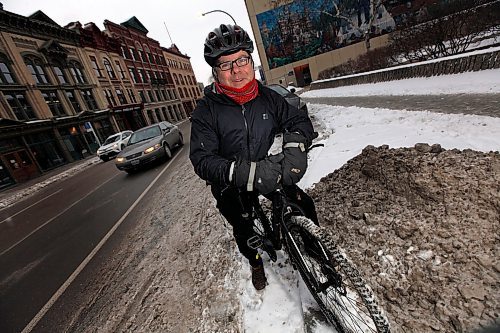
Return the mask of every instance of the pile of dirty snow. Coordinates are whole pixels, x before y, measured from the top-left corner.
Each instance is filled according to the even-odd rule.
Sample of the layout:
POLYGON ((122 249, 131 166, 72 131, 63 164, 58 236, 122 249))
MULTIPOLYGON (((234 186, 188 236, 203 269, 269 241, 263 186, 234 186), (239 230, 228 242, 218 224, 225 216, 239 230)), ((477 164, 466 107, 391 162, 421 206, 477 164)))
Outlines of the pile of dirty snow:
POLYGON ((323 178, 309 193, 315 200, 321 225, 331 230, 337 242, 357 265, 378 296, 380 303, 386 310, 395 332, 467 332, 499 322, 500 298, 500 156, 498 152, 485 153, 469 150, 444 150, 438 145, 417 144, 414 148, 390 149, 386 146, 379 147, 367 146, 362 153, 349 161, 343 167, 323 178))

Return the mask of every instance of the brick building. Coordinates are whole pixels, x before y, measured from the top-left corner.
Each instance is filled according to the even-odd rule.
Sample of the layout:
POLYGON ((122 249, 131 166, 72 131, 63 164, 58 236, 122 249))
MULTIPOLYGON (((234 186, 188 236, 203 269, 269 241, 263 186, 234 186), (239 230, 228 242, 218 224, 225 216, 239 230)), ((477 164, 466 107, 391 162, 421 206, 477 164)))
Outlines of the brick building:
POLYGON ((145 123, 149 124, 164 120, 172 122, 176 122, 186 118, 186 113, 177 93, 174 82, 159 42, 147 36, 148 31, 144 26, 136 17, 132 17, 128 21, 118 24, 105 20, 104 24, 106 31, 110 36, 119 40, 121 53, 125 63, 126 69, 139 96, 139 100, 143 103, 144 107, 141 117, 135 114, 131 115, 124 111, 125 119, 134 119, 138 121, 142 119, 145 123))
POLYGON ((162 48, 164 56, 166 60, 174 81, 178 95, 180 98, 184 108, 187 114, 190 115, 196 106, 196 101, 202 97, 202 92, 197 82, 191 65, 189 61, 190 57, 181 53, 177 46, 174 44, 169 48, 162 48))
POLYGON ((161 47, 159 42, 147 36, 148 31, 135 16, 119 25, 106 20, 104 32, 93 23, 82 25, 77 21, 61 27, 43 12, 38 11, 27 17, 6 11, 0 7, 0 190, 18 182, 22 182, 65 164, 94 154, 99 146, 109 135, 126 129, 135 130, 141 127, 164 120, 174 123, 184 120, 194 107, 196 99, 201 96, 188 56, 181 54, 176 46, 168 49, 161 47))
POLYGON ((89 71, 90 65, 88 59, 79 45, 79 35, 75 31, 61 27, 40 10, 27 17, 8 12, 2 9, 0 13, 0 188, 35 177, 41 173, 72 161, 80 159, 94 152, 98 145, 98 141, 93 133, 87 130, 89 124, 105 128, 110 126, 106 106, 98 96, 96 79, 89 71))

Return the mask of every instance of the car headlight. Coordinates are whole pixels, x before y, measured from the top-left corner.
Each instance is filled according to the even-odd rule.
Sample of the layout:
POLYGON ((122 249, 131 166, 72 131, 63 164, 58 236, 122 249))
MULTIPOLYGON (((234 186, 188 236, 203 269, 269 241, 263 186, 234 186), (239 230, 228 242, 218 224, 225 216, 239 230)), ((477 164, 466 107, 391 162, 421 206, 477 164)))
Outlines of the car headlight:
POLYGON ((144 150, 144 153, 147 154, 159 149, 160 147, 161 149, 161 144, 156 144, 152 147, 150 147, 144 150))
POLYGON ((125 161, 125 158, 123 157, 117 157, 116 160, 117 163, 121 163, 125 161))

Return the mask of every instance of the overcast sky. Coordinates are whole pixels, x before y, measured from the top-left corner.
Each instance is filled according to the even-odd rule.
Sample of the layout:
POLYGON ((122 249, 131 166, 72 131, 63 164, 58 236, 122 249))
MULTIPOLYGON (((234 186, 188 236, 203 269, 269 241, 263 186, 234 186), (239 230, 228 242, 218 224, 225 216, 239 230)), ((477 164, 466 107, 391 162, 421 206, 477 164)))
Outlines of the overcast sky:
MULTIPOLYGON (((215 1, 197 0, 50 0, 37 1, 32 0, 0 0, 4 6, 4 10, 25 16, 29 16, 37 10, 41 10, 58 24, 63 26, 70 22, 79 21, 83 24, 93 21, 102 31, 104 28, 103 23, 105 19, 120 24, 135 15, 149 31, 148 37, 158 40, 162 46, 168 47, 172 44, 164 24, 165 22, 173 42, 177 45, 181 52, 188 55, 198 81, 207 84, 211 71, 203 57, 203 43, 208 33, 221 23, 232 23, 231 18, 224 13, 216 12, 202 17, 202 13, 217 9, 228 12, 251 36, 255 42, 253 35, 244 0, 219 0, 215 1)), ((256 65, 260 64, 257 49, 253 53, 256 65)))

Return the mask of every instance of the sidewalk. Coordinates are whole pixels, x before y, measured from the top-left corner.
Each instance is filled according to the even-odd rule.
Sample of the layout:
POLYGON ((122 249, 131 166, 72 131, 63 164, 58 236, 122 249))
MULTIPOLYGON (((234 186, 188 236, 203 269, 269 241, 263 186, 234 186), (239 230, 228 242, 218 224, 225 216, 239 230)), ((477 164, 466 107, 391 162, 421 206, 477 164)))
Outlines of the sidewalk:
POLYGON ((22 183, 17 184, 0 192, 0 209, 6 208, 17 201, 40 190, 54 182, 75 174, 90 166, 100 162, 101 161, 97 156, 93 155, 84 159, 70 163, 49 171, 38 177, 34 178, 22 183))
POLYGON ((457 114, 470 114, 495 117, 500 117, 500 94, 443 94, 439 95, 408 95, 366 96, 338 97, 302 97, 303 100, 310 103, 344 106, 353 106, 369 108, 381 108, 397 110, 420 111, 427 111, 440 113, 457 114))

